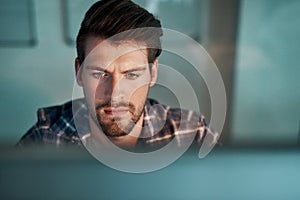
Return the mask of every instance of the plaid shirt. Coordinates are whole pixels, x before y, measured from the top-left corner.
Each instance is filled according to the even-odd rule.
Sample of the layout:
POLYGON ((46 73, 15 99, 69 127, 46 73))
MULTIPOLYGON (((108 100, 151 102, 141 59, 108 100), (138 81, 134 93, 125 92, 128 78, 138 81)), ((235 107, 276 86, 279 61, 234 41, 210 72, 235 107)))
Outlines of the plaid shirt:
MULTIPOLYGON (((200 144, 208 133, 213 137, 212 143, 217 143, 218 136, 220 135, 210 130, 206 124, 203 116, 199 113, 193 111, 170 108, 169 106, 163 105, 152 99, 147 99, 144 110, 144 114, 143 129, 140 137, 138 141, 138 145, 144 147, 152 147, 159 148, 166 144, 172 140, 175 139, 178 145, 179 145, 192 138, 196 144, 200 144)), ((84 99, 78 99, 62 105, 38 109, 38 121, 21 139, 17 144, 17 146, 26 146, 34 144, 49 144, 57 147, 73 145, 82 147, 84 140, 90 136, 90 132, 88 124, 88 110, 84 99), (81 125, 85 123, 85 127, 81 125), (81 126, 75 126, 79 124, 81 126)))

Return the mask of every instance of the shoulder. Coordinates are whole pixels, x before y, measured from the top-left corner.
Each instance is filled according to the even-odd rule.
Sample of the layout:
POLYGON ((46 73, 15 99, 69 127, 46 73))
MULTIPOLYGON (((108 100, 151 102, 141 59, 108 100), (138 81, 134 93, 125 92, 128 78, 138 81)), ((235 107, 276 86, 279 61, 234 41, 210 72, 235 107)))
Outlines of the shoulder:
POLYGON ((37 121, 31 129, 30 128, 17 144, 18 146, 27 145, 32 143, 36 144, 37 143, 57 143, 62 144, 66 143, 79 139, 76 133, 76 129, 74 125, 73 118, 73 109, 77 109, 83 105, 84 105, 83 99, 77 99, 79 100, 70 101, 63 104, 43 108, 39 108, 37 112, 37 121))
POLYGON ((201 125, 206 125, 204 116, 199 112, 182 108, 174 108, 170 106, 163 104, 160 103, 156 100, 152 99, 148 99, 147 102, 148 110, 150 110, 149 106, 150 107, 154 108, 155 107, 156 114, 158 113, 157 110, 160 110, 159 114, 163 112, 166 115, 167 119, 177 123, 178 122, 186 123, 188 122, 192 123, 193 122, 199 123, 198 122, 204 123, 201 125))
POLYGON ((66 121, 72 121, 73 117, 73 109, 76 110, 85 105, 83 99, 76 99, 78 100, 69 101, 63 104, 38 109, 37 114, 38 121, 37 122, 37 126, 41 128, 50 128, 55 124, 61 119, 63 118, 65 122, 66 121))
POLYGON ((169 140, 173 138, 179 142, 177 143, 182 143, 182 141, 188 141, 193 140, 190 138, 194 138, 194 143, 198 144, 202 143, 204 139, 207 135, 213 136, 213 137, 216 143, 219 135, 219 134, 213 131, 206 122, 205 117, 199 112, 191 110, 180 108, 173 108, 167 105, 161 104, 157 101, 152 99, 150 99, 146 102, 150 105, 147 105, 151 107, 155 106, 155 118, 165 118, 165 124, 159 133, 150 140, 153 141, 160 141, 168 136, 169 140))

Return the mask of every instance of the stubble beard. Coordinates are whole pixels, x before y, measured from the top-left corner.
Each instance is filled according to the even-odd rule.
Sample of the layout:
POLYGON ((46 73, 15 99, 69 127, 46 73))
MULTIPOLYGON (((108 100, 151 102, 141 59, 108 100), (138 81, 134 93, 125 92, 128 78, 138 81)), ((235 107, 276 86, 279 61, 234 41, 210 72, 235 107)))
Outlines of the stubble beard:
POLYGON ((113 105, 115 107, 123 106, 124 107, 128 107, 128 112, 126 115, 122 116, 105 116, 103 110, 109 107, 112 107, 110 103, 106 103, 97 105, 95 109, 96 111, 97 124, 106 136, 113 137, 118 137, 128 135, 133 129, 136 124, 140 119, 143 113, 144 105, 142 107, 138 108, 132 104, 131 103, 127 104, 123 102, 113 105))

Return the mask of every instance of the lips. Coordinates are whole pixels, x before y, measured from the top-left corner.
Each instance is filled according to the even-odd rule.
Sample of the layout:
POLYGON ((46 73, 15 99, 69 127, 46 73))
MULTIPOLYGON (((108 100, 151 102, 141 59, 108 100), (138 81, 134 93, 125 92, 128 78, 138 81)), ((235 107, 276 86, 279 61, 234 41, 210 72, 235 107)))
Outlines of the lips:
POLYGON ((104 109, 104 113, 107 115, 112 116, 118 116, 126 114, 129 110, 127 107, 108 107, 104 109))

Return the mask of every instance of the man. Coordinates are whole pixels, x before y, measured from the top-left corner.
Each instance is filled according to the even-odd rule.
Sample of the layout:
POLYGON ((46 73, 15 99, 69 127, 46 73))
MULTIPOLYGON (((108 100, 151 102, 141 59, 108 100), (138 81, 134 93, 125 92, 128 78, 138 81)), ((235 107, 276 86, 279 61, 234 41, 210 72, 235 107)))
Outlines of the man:
POLYGON ((76 40, 78 56, 75 60, 75 67, 77 83, 83 88, 85 98, 71 101, 63 105, 38 109, 38 122, 23 136, 17 145, 22 146, 30 144, 53 144, 58 147, 69 145, 106 145, 108 140, 120 147, 126 149, 133 149, 137 147, 157 149, 167 144, 174 138, 178 146, 191 139, 199 145, 207 134, 211 134, 216 140, 219 135, 212 132, 205 123, 204 118, 200 113, 186 110, 174 109, 147 98, 149 88, 155 84, 158 68, 158 57, 161 52, 161 46, 160 39, 162 32, 160 21, 149 12, 128 0, 104 0, 95 3, 87 12, 83 21, 76 40))

